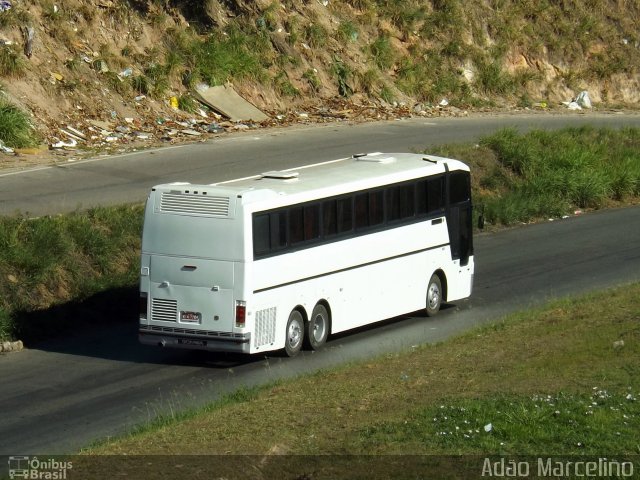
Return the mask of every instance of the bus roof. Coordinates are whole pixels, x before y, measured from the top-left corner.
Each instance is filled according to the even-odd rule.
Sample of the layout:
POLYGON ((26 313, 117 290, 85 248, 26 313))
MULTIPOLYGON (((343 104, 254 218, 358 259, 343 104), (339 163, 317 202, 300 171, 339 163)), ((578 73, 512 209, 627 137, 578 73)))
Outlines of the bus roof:
POLYGON ((468 166, 460 161, 431 155, 407 153, 377 153, 360 154, 349 157, 278 171, 272 171, 249 177, 206 185, 200 185, 185 183, 178 183, 159 185, 153 189, 192 189, 197 188, 210 194, 214 193, 243 196, 246 202, 259 201, 273 196, 318 193, 330 190, 337 194, 369 188, 419 177, 439 174, 444 172, 447 166, 449 170, 469 170, 468 166))

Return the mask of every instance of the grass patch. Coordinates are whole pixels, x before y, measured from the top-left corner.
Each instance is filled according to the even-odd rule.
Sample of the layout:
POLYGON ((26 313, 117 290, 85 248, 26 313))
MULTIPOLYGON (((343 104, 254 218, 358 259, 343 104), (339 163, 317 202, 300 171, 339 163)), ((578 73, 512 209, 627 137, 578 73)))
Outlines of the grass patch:
POLYGON ((556 131, 535 130, 522 135, 514 129, 505 129, 483 138, 478 146, 446 146, 436 148, 442 155, 458 158, 470 164, 472 170, 475 204, 483 206, 486 219, 489 223, 508 225, 542 218, 557 217, 568 214, 577 209, 597 209, 618 203, 636 203, 640 195, 640 129, 634 128, 614 129, 588 127, 568 128, 556 131))
POLYGON ((4 100, 0 99, 0 139, 5 145, 15 148, 32 147, 38 143, 38 137, 31 123, 27 114, 14 105, 4 100))
POLYGON ((0 76, 4 77, 17 78, 23 76, 25 72, 25 64, 20 55, 11 45, 0 45, 0 76))
MULTIPOLYGON (((0 218, 0 339, 15 338, 30 341, 60 333, 62 326, 74 326, 59 312, 66 312, 62 306, 68 303, 80 303, 100 293, 136 285, 138 278, 139 248, 143 210, 141 206, 124 206, 115 208, 96 208, 84 213, 32 219, 22 216, 0 218)), ((88 324, 86 315, 77 314, 75 322, 84 325, 88 324)))
POLYGON ((545 454, 562 455, 585 454, 616 455, 640 453, 636 432, 640 427, 640 331, 637 320, 640 316, 640 283, 609 291, 558 301, 534 311, 512 315, 492 325, 442 343, 318 373, 252 391, 248 401, 243 394, 240 401, 214 405, 182 421, 164 421, 130 435, 87 450, 91 454, 223 453, 230 454, 264 454, 275 451, 291 454, 485 454, 545 454))

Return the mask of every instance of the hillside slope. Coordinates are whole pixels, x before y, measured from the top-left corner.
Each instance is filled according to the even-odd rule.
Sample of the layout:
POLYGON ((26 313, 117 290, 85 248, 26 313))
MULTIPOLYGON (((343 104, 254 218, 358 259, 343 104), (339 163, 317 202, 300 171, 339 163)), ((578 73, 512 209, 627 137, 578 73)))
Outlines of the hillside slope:
MULTIPOLYGON (((253 127, 227 123, 194 100, 193 91, 206 85, 232 84, 245 98, 271 116, 265 124, 334 119, 385 118, 400 115, 458 114, 466 110, 502 108, 542 108, 558 106, 586 89, 595 108, 634 108, 640 100, 640 2, 636 0, 478 0, 467 2, 460 0, 403 1, 397 0, 208 0, 204 1, 170 0, 64 0, 14 0, 0 15, 0 76, 6 100, 28 113, 42 143, 91 147, 120 146, 142 141, 191 139, 229 129, 253 127)), ((0 119, 0 141, 8 142, 0 119)))

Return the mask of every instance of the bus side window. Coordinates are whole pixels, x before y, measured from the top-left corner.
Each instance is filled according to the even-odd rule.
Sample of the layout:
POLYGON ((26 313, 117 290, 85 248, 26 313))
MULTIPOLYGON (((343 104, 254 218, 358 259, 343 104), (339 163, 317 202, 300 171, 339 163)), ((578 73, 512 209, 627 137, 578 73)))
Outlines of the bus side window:
POLYGON ((433 213, 443 210, 445 205, 444 177, 440 177, 435 179, 431 179, 427 181, 427 213, 433 213))
POLYGON ((369 226, 373 226, 381 224, 384 222, 384 190, 377 190, 369 193, 369 226))
POLYGON ((254 214, 253 219, 253 245, 254 255, 262 255, 270 252, 270 247, 269 214, 262 214, 258 215, 254 214))
POLYGON ((389 220, 391 221, 405 219, 413 217, 415 213, 415 202, 414 187, 413 183, 391 187, 387 191, 387 204, 389 220))
POLYGON ((270 219, 270 239, 271 241, 270 246, 271 250, 279 250, 287 246, 287 235, 286 210, 281 210, 272 213, 269 215, 270 219))
POLYGON ((470 184, 470 177, 468 173, 464 172, 453 172, 450 177, 450 203, 456 203, 463 202, 469 200, 470 184))
POLYGON ((355 228, 360 229, 364 228, 368 226, 368 195, 365 191, 365 193, 360 193, 355 196, 355 228))
POLYGON ((427 180, 421 180, 416 183, 415 197, 416 195, 416 215, 425 215, 428 213, 427 200, 427 180))
POLYGON ((289 240, 291 245, 302 242, 304 239, 304 214, 303 207, 295 207, 290 209, 289 210, 289 240))
POLYGON ((332 236, 338 233, 337 212, 337 201, 333 199, 323 202, 322 212, 323 218, 323 232, 324 236, 332 236))
POLYGON ((336 203, 337 211, 337 233, 344 233, 349 232, 353 230, 353 201, 351 195, 349 197, 338 199, 336 203))
POLYGON ((304 219, 304 240, 309 241, 314 240, 320 237, 320 204, 313 204, 304 207, 303 213, 304 219))

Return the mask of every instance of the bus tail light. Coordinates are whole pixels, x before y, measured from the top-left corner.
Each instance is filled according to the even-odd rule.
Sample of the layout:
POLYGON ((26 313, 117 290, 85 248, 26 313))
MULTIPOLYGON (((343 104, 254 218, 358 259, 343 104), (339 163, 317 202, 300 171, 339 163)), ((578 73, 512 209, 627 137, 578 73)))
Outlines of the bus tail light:
POLYGON ((244 328, 246 321, 246 301, 236 300, 235 305, 235 326, 239 328, 244 328))
POLYGON ((140 292, 139 309, 139 315, 140 319, 144 319, 145 320, 147 319, 148 303, 148 296, 147 292, 140 292))

